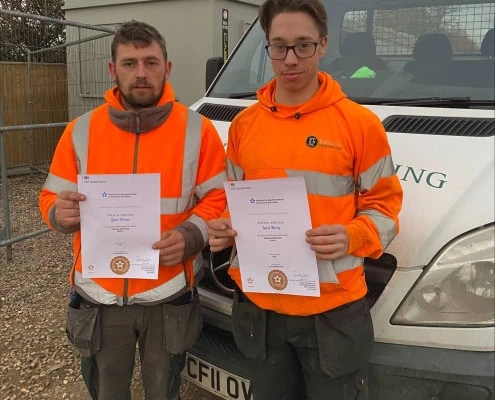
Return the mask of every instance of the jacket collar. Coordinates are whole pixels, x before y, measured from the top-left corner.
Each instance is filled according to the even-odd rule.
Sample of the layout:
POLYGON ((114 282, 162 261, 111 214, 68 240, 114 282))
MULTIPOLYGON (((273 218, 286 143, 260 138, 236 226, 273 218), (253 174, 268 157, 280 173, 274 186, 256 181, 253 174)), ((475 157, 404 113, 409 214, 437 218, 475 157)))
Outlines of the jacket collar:
POLYGON ((149 132, 161 126, 168 118, 173 107, 173 103, 175 100, 175 95, 172 86, 167 82, 165 86, 163 94, 157 106, 154 107, 144 108, 139 111, 128 111, 122 106, 120 90, 116 87, 112 88, 105 93, 105 99, 108 105, 109 116, 113 124, 122 130, 132 133, 140 134, 149 132))

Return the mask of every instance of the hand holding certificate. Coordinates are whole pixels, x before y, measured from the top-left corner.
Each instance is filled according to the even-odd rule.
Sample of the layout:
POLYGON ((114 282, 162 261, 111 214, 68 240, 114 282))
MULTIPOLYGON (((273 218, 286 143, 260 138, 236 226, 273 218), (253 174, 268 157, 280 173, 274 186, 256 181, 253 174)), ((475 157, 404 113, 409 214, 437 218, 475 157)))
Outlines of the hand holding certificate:
POLYGON ((278 293, 318 297, 320 293, 318 269, 315 254, 306 242, 306 231, 311 228, 311 223, 304 178, 282 178, 231 182, 225 183, 225 187, 233 226, 237 232, 235 240, 241 271, 242 284, 244 292, 278 293))
POLYGON ((160 185, 159 174, 113 174, 111 175, 78 175, 78 191, 86 196, 86 200, 80 203, 80 209, 82 244, 81 254, 82 258, 82 273, 84 278, 127 278, 158 279, 158 263, 159 251, 152 249, 152 244, 160 239, 160 185))

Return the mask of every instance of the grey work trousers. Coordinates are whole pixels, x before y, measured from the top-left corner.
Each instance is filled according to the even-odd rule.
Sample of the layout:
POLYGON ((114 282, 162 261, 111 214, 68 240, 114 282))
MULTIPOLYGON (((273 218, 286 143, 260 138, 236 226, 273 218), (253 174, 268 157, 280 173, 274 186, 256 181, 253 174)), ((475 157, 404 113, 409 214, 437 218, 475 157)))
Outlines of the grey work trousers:
POLYGON ((124 307, 116 306, 101 306, 101 349, 93 356, 96 369, 97 387, 97 400, 131 399, 130 387, 135 363, 136 343, 138 343, 141 372, 146 400, 179 400, 180 374, 185 362, 185 355, 170 355, 164 345, 164 326, 162 305, 148 306, 133 305, 124 307))
POLYGON ((252 303, 240 293, 235 295, 233 309, 233 330, 236 343, 241 352, 248 358, 248 371, 253 390, 254 400, 368 400, 367 365, 374 341, 372 321, 368 307, 364 299, 321 314, 301 317, 285 315, 263 310, 252 303))
POLYGON ((142 377, 146 400, 180 400, 180 375, 185 363, 185 350, 195 342, 201 330, 202 322, 199 298, 195 290, 194 294, 188 293, 170 303, 149 306, 135 305, 122 306, 112 305, 92 305, 80 297, 69 305, 67 323, 67 333, 70 340, 83 357, 81 367, 84 380, 93 400, 131 400, 130 387, 134 368, 136 352, 136 344, 138 344, 142 377))

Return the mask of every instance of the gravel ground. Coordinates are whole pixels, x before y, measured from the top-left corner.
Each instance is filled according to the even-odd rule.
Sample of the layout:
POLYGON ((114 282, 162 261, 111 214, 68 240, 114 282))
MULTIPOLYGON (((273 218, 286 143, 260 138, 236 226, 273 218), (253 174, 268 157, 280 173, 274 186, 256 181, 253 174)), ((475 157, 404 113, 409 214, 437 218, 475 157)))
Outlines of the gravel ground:
MULTIPOLYGON (((0 400, 37 399, 59 399, 90 400, 79 372, 79 356, 68 342, 64 332, 68 285, 68 274, 71 264, 70 237, 58 233, 51 232, 13 245, 13 261, 8 262, 6 248, 0 248, 0 400)), ((38 193, 44 181, 44 175, 9 177, 10 205, 14 234, 25 233, 42 228, 38 210, 38 193)), ((182 400, 217 400, 220 399, 185 381, 182 387, 182 400)), ((134 400, 144 400, 139 374, 137 367, 132 388, 134 400)), ((4 225, 0 216, 0 229, 4 225)), ((0 214, 3 213, 0 197, 0 214)))

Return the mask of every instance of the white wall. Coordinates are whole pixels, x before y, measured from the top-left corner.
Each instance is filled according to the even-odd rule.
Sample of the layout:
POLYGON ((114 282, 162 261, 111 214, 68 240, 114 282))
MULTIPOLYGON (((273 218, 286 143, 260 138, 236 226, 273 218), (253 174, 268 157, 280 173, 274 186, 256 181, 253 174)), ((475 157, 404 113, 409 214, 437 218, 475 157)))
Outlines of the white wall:
POLYGON ((67 9, 86 8, 90 8, 94 7, 115 5, 137 3, 155 2, 162 1, 167 1, 165 0, 65 0, 64 8, 67 9))
MULTIPOLYGON (((204 92, 205 63, 207 58, 213 55, 213 29, 210 18, 206 17, 211 15, 210 1, 204 0, 181 0, 126 2, 130 4, 97 7, 67 8, 71 6, 86 4, 87 0, 77 1, 66 1, 66 20, 74 21, 96 25, 113 26, 132 19, 143 21, 155 26, 165 37, 169 58, 173 62, 172 72, 170 80, 180 101, 187 105, 191 104, 201 96, 204 92)), ((96 4, 96 0, 91 1, 96 4)))

